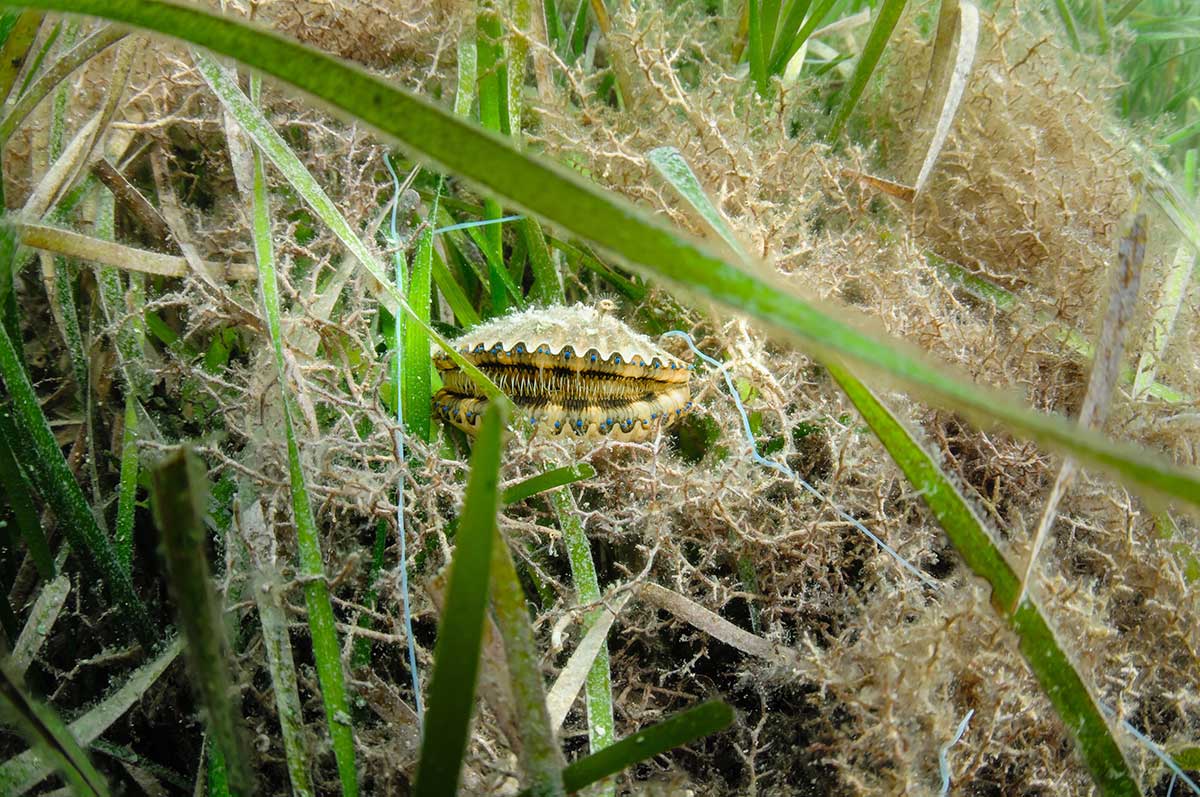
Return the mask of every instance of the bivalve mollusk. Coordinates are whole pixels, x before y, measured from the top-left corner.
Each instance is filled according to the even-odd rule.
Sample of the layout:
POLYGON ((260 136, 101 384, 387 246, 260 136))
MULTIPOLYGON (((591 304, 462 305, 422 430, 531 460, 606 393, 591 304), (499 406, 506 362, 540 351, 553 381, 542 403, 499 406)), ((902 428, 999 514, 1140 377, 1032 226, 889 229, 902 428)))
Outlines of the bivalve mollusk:
MULTIPOLYGON (((580 304, 531 309, 486 322, 453 342, 455 348, 509 396, 538 433, 633 441, 649 439, 659 428, 671 424, 692 406, 689 383, 693 366, 674 357, 614 317, 591 306, 580 304)), ((435 350, 433 357, 445 386, 433 396, 435 412, 449 423, 473 435, 478 428, 488 399, 444 351, 435 350)))

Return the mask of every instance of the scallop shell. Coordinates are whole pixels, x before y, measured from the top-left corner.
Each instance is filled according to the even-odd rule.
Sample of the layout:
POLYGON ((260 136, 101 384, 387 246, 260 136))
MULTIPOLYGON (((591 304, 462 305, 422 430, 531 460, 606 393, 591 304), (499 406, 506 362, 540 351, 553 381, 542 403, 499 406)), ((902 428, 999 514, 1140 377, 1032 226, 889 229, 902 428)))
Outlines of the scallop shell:
MULTIPOLYGON (((608 437, 630 441, 649 439, 660 426, 670 425, 692 406, 689 385, 692 366, 670 355, 619 320, 591 306, 578 304, 525 310, 482 324, 453 342, 454 347, 493 380, 527 416, 535 430, 552 435, 568 434, 595 439, 608 437)), ((432 356, 445 385, 434 397, 434 409, 441 418, 474 435, 488 402, 485 396, 444 352, 437 350, 432 356)))

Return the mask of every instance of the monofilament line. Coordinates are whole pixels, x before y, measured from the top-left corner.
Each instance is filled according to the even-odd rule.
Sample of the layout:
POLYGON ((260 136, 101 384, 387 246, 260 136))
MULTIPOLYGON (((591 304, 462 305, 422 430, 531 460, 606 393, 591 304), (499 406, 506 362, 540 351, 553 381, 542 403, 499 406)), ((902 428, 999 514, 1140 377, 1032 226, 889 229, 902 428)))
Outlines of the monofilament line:
MULTIPOLYGON (((406 547, 405 506, 405 486, 404 465, 405 459, 402 390, 402 358, 403 348, 401 314, 396 312, 394 335, 396 428, 394 436, 400 470, 397 486, 397 514, 396 519, 399 542, 399 588, 403 610, 407 653, 411 676, 415 709, 419 724, 423 724, 423 702, 420 685, 408 584, 408 567, 406 547)), ((396 288, 402 295, 405 290, 404 270, 406 261, 401 252, 401 242, 397 227, 397 212, 404 189, 387 155, 383 159, 394 185, 394 194, 390 216, 390 243, 395 249, 394 256, 396 288)))
MULTIPOLYGON (((1171 770, 1175 778, 1182 780, 1185 784, 1191 788, 1194 794, 1200 795, 1200 788, 1175 761, 1173 757, 1147 736, 1125 719, 1119 719, 1121 727, 1129 733, 1140 743, 1144 746, 1166 766, 1171 770)), ((1115 718, 1115 712, 1110 707, 1103 703, 1098 704, 1103 713, 1110 718, 1115 718)))
POLYGON ((742 421, 743 429, 750 446, 752 458, 761 465, 775 470, 792 479, 823 504, 832 509, 839 517, 848 522, 893 558, 905 569, 932 588, 938 589, 940 585, 905 559, 885 542, 861 523, 840 508, 787 465, 764 457, 758 451, 756 439, 752 430, 747 412, 725 364, 707 355, 698 349, 690 335, 683 331, 674 330, 664 333, 662 337, 681 337, 697 357, 720 372, 742 421))
POLYGON ((951 775, 949 767, 948 756, 949 749, 959 742, 963 736, 974 713, 974 709, 970 709, 960 722, 952 739, 947 743, 939 748, 938 759, 941 782, 940 796, 948 795, 951 783, 951 775))

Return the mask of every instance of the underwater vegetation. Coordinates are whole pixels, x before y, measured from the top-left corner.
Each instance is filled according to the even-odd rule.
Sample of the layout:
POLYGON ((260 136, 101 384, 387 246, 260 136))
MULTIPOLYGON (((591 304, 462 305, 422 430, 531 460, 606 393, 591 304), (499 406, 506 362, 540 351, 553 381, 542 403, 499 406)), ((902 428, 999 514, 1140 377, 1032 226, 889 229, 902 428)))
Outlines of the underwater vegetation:
POLYGON ((3 202, 0 254, 0 794, 824 794, 1118 795, 1187 793, 1200 769, 1200 412, 1197 173, 1200 20, 1184 1, 912 4, 897 0, 326 2, 291 0, 180 4, 158 0, 0 0, 3 202))

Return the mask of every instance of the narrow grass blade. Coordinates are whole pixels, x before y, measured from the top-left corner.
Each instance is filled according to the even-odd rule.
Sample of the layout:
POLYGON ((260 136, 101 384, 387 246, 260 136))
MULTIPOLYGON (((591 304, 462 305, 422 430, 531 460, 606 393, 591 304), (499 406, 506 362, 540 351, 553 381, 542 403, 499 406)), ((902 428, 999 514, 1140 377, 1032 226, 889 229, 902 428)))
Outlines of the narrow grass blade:
MULTIPOLYGON (((155 242, 160 247, 175 247, 169 225, 158 210, 145 196, 118 168, 105 158, 101 158, 90 163, 90 173, 107 189, 107 193, 113 197, 114 202, 118 199, 124 210, 129 212, 143 230, 148 239, 155 242)), ((112 239, 111 224, 101 237, 112 239)), ((130 48, 130 44, 123 47, 130 48)))
MULTIPOLYGON (((405 461, 405 418, 410 405, 415 403, 408 386, 411 380, 414 390, 421 392, 424 405, 416 410, 424 420, 423 431, 427 439, 432 431, 429 425, 430 397, 430 369, 428 337, 421 335, 423 350, 409 347, 408 340, 417 331, 404 314, 395 316, 394 335, 394 368, 396 430, 393 437, 397 461, 405 461), (420 378, 407 376, 413 368, 421 369, 420 378)), ((398 568, 406 643, 415 709, 419 724, 424 712, 413 628, 408 577, 407 532, 405 522, 405 475, 401 472, 397 484, 397 501, 395 519, 399 545, 398 568)), ((396 249, 393 255, 397 291, 405 293, 406 264, 400 235, 397 230, 397 208, 402 202, 404 187, 417 175, 417 168, 413 169, 405 183, 401 184, 389 159, 384 162, 395 186, 389 237, 396 249)), ((416 302, 417 320, 429 321, 431 293, 429 268, 413 269, 423 271, 423 284, 417 292, 423 301, 416 302)), ((432 231, 427 229, 422 237, 423 255, 432 259, 432 231)), ((440 179, 429 217, 436 220, 442 184, 440 179)), ((415 294, 409 293, 408 298, 413 302, 415 294)))
POLYGON ((533 302, 546 305, 564 302, 563 290, 541 227, 537 220, 531 217, 525 217, 518 222, 517 227, 525 243, 533 273, 533 283, 530 293, 530 298, 533 302))
POLYGON ((18 440, 13 419, 4 406, 0 404, 0 500, 6 500, 12 514, 13 520, 40 575, 45 581, 55 576, 54 560, 33 499, 32 486, 21 468, 11 447, 18 440))
POLYGON ((968 0, 962 0, 958 5, 958 25, 959 34, 954 66, 946 80, 945 96, 927 152, 914 186, 914 194, 920 194, 938 158, 950 131, 971 73, 977 47, 979 24, 978 9, 968 0))
POLYGON ((193 689, 205 709, 206 725, 225 761, 231 787, 239 793, 248 794, 254 790, 252 772, 240 736, 240 707, 232 697, 238 694, 230 673, 230 651, 222 620, 222 605, 214 590, 206 548, 205 508, 208 500, 207 475, 203 464, 186 446, 168 455, 152 471, 154 516, 161 535, 163 553, 167 565, 168 583, 186 645, 185 652, 193 689))
POLYGON ((224 760, 218 747, 206 743, 203 748, 203 756, 206 764, 205 773, 206 794, 210 797, 232 797, 236 793, 231 792, 224 760))
MULTIPOLYGON (((48 135, 49 152, 51 161, 57 159, 62 151, 62 143, 66 128, 66 106, 69 98, 68 94, 61 85, 55 88, 55 95, 53 99, 48 135)), ((66 20, 62 38, 64 47, 70 47, 76 44, 83 21, 73 17, 66 20)))
POLYGON ((433 260, 433 279, 446 302, 450 307, 459 324, 466 328, 479 324, 481 319, 463 290, 449 270, 439 253, 435 249, 432 254, 433 260))
POLYGON ((1200 262, 1190 244, 1184 243, 1179 246, 1160 291, 1150 329, 1151 339, 1139 359, 1133 383, 1133 395, 1136 400, 1148 393, 1155 383, 1157 369, 1170 343, 1176 320, 1187 293, 1191 277, 1200 262))
POLYGON ((553 797, 565 794, 563 779, 563 762, 548 715, 538 652, 534 639, 524 592, 507 546, 497 529, 493 527, 494 540, 491 555, 491 587, 495 618, 504 645, 506 661, 508 665, 516 718, 522 742, 520 759, 526 782, 535 794, 553 797))
MULTIPOLYGON (((16 350, 4 326, 0 324, 0 375, 12 401, 11 427, 16 431, 15 442, 24 455, 27 469, 36 487, 54 511, 73 550, 82 560, 93 564, 124 619, 126 627, 148 648, 155 639, 154 626, 144 606, 136 594, 130 579, 108 538, 101 530, 53 435, 28 376, 23 369, 16 350)), ((11 228, 0 229, 0 236, 12 235, 11 228)))
POLYGON ((734 721, 734 711, 722 701, 710 701, 684 711, 664 721, 640 730, 603 750, 585 757, 568 766, 562 774, 568 792, 574 792, 637 763, 728 727, 734 721))
MULTIPOLYGON (((372 547, 366 582, 366 589, 361 599, 361 604, 367 609, 373 611, 377 604, 379 595, 378 584, 379 577, 383 570, 389 527, 387 520, 381 519, 376 522, 376 536, 372 547)), ((353 671, 370 665, 372 655, 372 640, 365 637, 359 637, 354 641, 350 666, 353 671)), ((369 629, 373 627, 374 623, 369 615, 365 614, 359 618, 358 627, 369 629)))
POLYGON ((459 522, 446 597, 436 643, 426 718, 414 797, 450 797, 457 793, 460 772, 469 737, 489 588, 493 544, 496 544, 496 515, 499 507, 498 476, 505 420, 503 405, 490 403, 474 445, 462 516, 459 522))
MULTIPOLYGON (((116 329, 112 337, 124 380, 124 420, 122 431, 117 510, 114 538, 117 553, 128 572, 132 565, 134 524, 140 464, 137 446, 140 420, 138 410, 139 397, 150 391, 151 379, 144 362, 145 327, 143 319, 145 293, 141 275, 131 275, 128 292, 124 291, 119 271, 111 267, 97 267, 95 271, 103 313, 109 326, 116 329)), ((98 235, 110 241, 115 235, 115 195, 106 188, 101 188, 97 195, 95 228, 98 235)), ((126 45, 121 54, 121 60, 128 62, 133 49, 126 45)))
POLYGON ((970 568, 989 582, 993 590, 992 603, 999 609, 1012 606, 1019 586, 1014 573, 970 505, 942 470, 892 414, 873 394, 869 389, 843 366, 833 362, 826 362, 825 367, 851 401, 934 515, 970 568))
MULTIPOLYGON (((165 645, 155 658, 135 670, 127 681, 69 725, 70 732, 80 745, 87 747, 109 728, 143 696, 179 654, 182 648, 181 638, 176 638, 165 645)), ((52 773, 52 765, 43 760, 37 750, 28 750, 0 764, 0 793, 9 797, 18 797, 31 789, 52 773)))
POLYGON ((1072 48, 1076 52, 1080 52, 1082 48, 1077 26, 1074 17, 1067 0, 1054 0, 1055 7, 1062 22, 1072 48))
POLYGON ((609 283, 611 287, 627 298, 635 302, 640 302, 645 298, 647 291, 645 286, 629 279, 618 273, 604 263, 592 252, 585 247, 577 246, 561 240, 551 238, 551 244, 569 258, 574 260, 579 265, 593 272, 609 283))
MULTIPOLYGON (((157 0, 21 0, 25 5, 100 15, 174 36, 184 30, 190 41, 239 58, 257 69, 283 79, 409 146, 414 152, 578 236, 593 241, 646 272, 783 330, 821 358, 836 356, 895 377, 899 383, 985 424, 998 423, 1047 445, 1072 453, 1086 464, 1113 472, 1130 486, 1200 506, 1200 476, 1139 448, 1111 442, 1100 435, 1083 431, 1060 417, 1042 415, 1020 406, 1012 398, 948 375, 896 340, 863 331, 846 319, 854 315, 844 308, 828 308, 806 301, 759 276, 758 265, 718 258, 703 247, 611 193, 599 189, 562 168, 518 152, 510 144, 472 126, 426 100, 301 45, 191 7, 176 6, 157 0)), ((383 286, 388 305, 404 305, 403 298, 383 286)), ((386 279, 378 265, 368 260, 366 266, 382 284, 386 279)), ((455 351, 456 363, 470 372, 469 364, 455 351)), ((496 399, 503 395, 492 385, 487 394, 496 399)), ((2 6, 15 6, 18 0, 0 0, 2 6)))
MULTIPOLYGON (((28 67, 24 67, 25 75, 19 90, 19 95, 27 92, 35 77, 41 73, 43 64, 47 55, 52 51, 63 28, 63 21, 60 19, 55 22, 43 39, 41 46, 28 67)), ((10 105, 12 98, 11 90, 7 99, 6 97, 5 105, 10 105)))
POLYGON ((534 495, 578 481, 594 477, 596 472, 593 466, 587 463, 580 463, 553 469, 529 478, 504 490, 501 501, 506 505, 520 502, 534 495))
POLYGON ((509 217, 505 216, 500 205, 490 200, 486 200, 484 210, 484 223, 472 226, 453 225, 454 231, 463 230, 483 254, 488 267, 486 281, 491 290, 493 315, 503 315, 511 304, 523 310, 525 306, 524 298, 519 287, 515 282, 504 262, 502 241, 497 240, 492 233, 502 227, 501 222, 509 217))
POLYGON ((547 34, 547 43, 552 50, 561 55, 568 36, 567 32, 558 8, 557 0, 543 0, 542 7, 546 22, 547 34))
POLYGON ((85 408, 88 403, 86 398, 90 385, 84 344, 74 295, 77 270, 63 258, 57 258, 42 252, 39 256, 44 286, 50 299, 52 314, 56 322, 66 350, 80 408, 85 408))
POLYGON ((128 764, 154 776, 161 782, 172 785, 179 789, 182 793, 186 793, 193 785, 190 780, 179 773, 144 756, 136 753, 127 746, 108 743, 102 740, 98 740, 91 743, 88 749, 96 753, 106 756, 124 764, 128 764))
POLYGON ((26 11, 22 12, 10 11, 5 14, 4 24, 6 28, 3 38, 3 45, 0 49, 0 104, 9 96, 21 67, 25 64, 29 50, 35 39, 44 14, 36 11, 26 11))
POLYGON ((508 398, 476 367, 427 324, 423 323, 388 277, 382 265, 287 144, 229 76, 209 56, 193 51, 193 57, 199 70, 221 102, 263 154, 268 157, 289 183, 376 280, 386 298, 390 300, 389 310, 405 313, 424 330, 471 379, 484 390, 490 400, 509 404, 508 398))
POLYGON ((769 641, 738 626, 677 592, 670 590, 652 582, 644 582, 639 589, 639 597, 668 612, 706 634, 748 655, 760 658, 793 670, 803 670, 804 666, 793 649, 782 643, 769 641))
POLYGON ((588 34, 588 14, 589 0, 579 0, 573 20, 565 58, 568 64, 574 63, 585 51, 588 34))
POLYGON ((523 143, 523 110, 528 56, 530 40, 536 38, 533 9, 536 2, 539 6, 542 0, 509 0, 507 11, 508 24, 514 28, 514 35, 509 36, 506 42, 506 95, 508 119, 508 132, 519 148, 523 143))
POLYGON ((1110 20, 1110 24, 1114 27, 1121 24, 1144 0, 1128 0, 1125 4, 1120 7, 1110 20))
MULTIPOLYGON (((579 516, 579 512, 570 490, 559 490, 549 497, 556 512, 570 566, 578 603, 582 605, 597 604, 602 596, 590 545, 579 516)), ((607 644, 602 641, 587 676, 586 701, 590 752, 595 753, 615 742, 615 729, 610 665, 607 644)), ((598 606, 584 614, 582 625, 585 635, 609 613, 605 608, 598 606)))
POLYGON ((243 542, 255 571, 253 593, 258 612, 284 746, 290 783, 294 797, 313 797, 314 793, 309 774, 308 747, 304 733, 302 708, 288 627, 288 617, 282 605, 286 590, 282 579, 272 566, 262 560, 256 540, 270 538, 261 503, 241 490, 239 497, 243 542))
MULTIPOLYGON (((352 797, 359 792, 353 733, 334 615, 325 576, 319 534, 312 507, 294 423, 294 399, 289 390, 282 338, 278 289, 264 162, 261 154, 255 149, 250 166, 252 174, 246 175, 244 165, 235 166, 235 174, 251 205, 252 233, 259 272, 259 291, 273 350, 287 445, 293 516, 296 529, 300 572, 305 578, 304 591, 314 657, 343 796, 352 797)), ((231 79, 214 64, 210 64, 226 81, 231 79)), ((258 90, 255 78, 252 91, 258 90)))
MULTIPOLYGON (((484 128, 505 135, 512 135, 507 104, 508 65, 504 55, 502 27, 494 0, 480 0, 477 4, 476 35, 478 62, 478 88, 479 120, 484 128)), ((516 301, 520 301, 519 292, 511 284, 503 263, 503 227, 497 223, 470 232, 487 259, 491 292, 492 315, 502 315, 507 311, 509 294, 516 301)), ((484 199, 485 220, 494 221, 502 217, 503 211, 499 203, 491 196, 484 199)))
POLYGON ((1024 600, 1010 618, 1010 623, 1017 634, 1021 651, 1066 727, 1070 729, 1093 779, 1102 795, 1139 796, 1141 791, 1123 754, 1112 735, 1111 730, 1088 689, 1075 670, 1040 611, 1030 600, 1024 600))
MULTIPOLYGON (((591 683, 590 675, 594 668, 598 657, 602 652, 607 661, 607 634, 633 593, 625 592, 610 606, 602 607, 600 616, 588 629, 560 672, 548 694, 546 701, 551 727, 555 732, 559 731, 581 688, 591 683)), ((592 753, 611 744, 614 737, 608 736, 604 743, 592 749, 592 753)))
POLYGON ((831 141, 836 141, 863 93, 880 60, 893 31, 903 12, 907 0, 882 0, 879 6, 876 18, 863 49, 856 64, 854 72, 827 138, 831 141))
POLYGON ((748 32, 748 38, 750 73, 760 97, 766 97, 768 84, 768 77, 766 59, 768 45, 764 40, 762 12, 764 0, 746 0, 747 4, 749 25, 748 32))
POLYGON ((1093 0, 1092 6, 1094 11, 1093 16, 1097 36, 1099 40, 1099 50, 1101 53, 1106 52, 1111 48, 1111 29, 1107 20, 1107 11, 1104 3, 1099 0, 1093 0))
POLYGON ((77 44, 47 69, 22 95, 0 122, 0 146, 5 144, 23 120, 65 79, 81 65, 125 36, 128 32, 113 26, 106 26, 77 44))
POLYGON ((504 135, 511 134, 506 106, 507 100, 507 66, 503 50, 503 32, 499 15, 493 0, 477 0, 478 13, 476 20, 476 38, 479 116, 480 122, 485 128, 504 135))
POLYGON ((13 725, 30 743, 63 777, 74 794, 80 797, 106 797, 110 793, 103 777, 95 770, 87 756, 67 727, 52 710, 28 697, 7 665, 0 666, 0 716, 13 725))
POLYGON ((95 113, 81 125, 67 146, 49 150, 53 158, 30 192, 19 214, 14 214, 30 219, 37 219, 49 214, 51 219, 58 220, 64 219, 71 209, 67 201, 68 196, 74 201, 72 189, 75 179, 83 170, 96 142, 96 135, 103 120, 103 113, 95 113))
MULTIPOLYGON (((85 416, 85 424, 91 425, 90 398, 90 382, 87 359, 75 299, 76 267, 64 258, 51 256, 43 252, 39 254, 42 276, 54 319, 64 342, 75 383, 78 404, 85 416)), ((104 120, 102 111, 82 127, 64 151, 61 144, 67 110, 67 90, 61 85, 56 89, 50 123, 50 151, 51 165, 33 195, 45 197, 51 218, 58 219, 64 214, 53 205, 68 189, 90 155, 96 142, 96 134, 104 120)), ((76 26, 69 26, 68 37, 72 36, 76 26)), ((89 457, 89 462, 94 462, 94 457, 89 457)))
POLYGON ((140 465, 137 445, 139 420, 135 395, 131 389, 125 396, 124 424, 122 434, 122 449, 119 474, 117 519, 114 531, 114 540, 119 558, 126 571, 130 572, 132 565, 134 524, 136 509, 136 498, 140 465))
MULTIPOLYGON (((1145 217, 1140 215, 1134 221, 1131 231, 1122 239, 1100 334, 1095 350, 1091 373, 1078 420, 1079 425, 1084 428, 1102 427, 1111 407, 1114 392, 1119 380, 1126 339, 1137 302, 1146 244, 1145 217)), ((1036 575, 1038 558, 1057 516, 1058 505, 1073 481, 1079 464, 1070 456, 1063 460, 1037 525, 1023 577, 1018 601, 1024 597, 1036 575)))
POLYGON ((843 366, 827 362, 826 367, 929 508, 971 570, 988 582, 992 589, 991 604, 1016 632, 1021 650, 1039 682, 1075 740, 1092 776, 1104 795, 1137 795, 1139 791, 1131 770, 1098 707, 1036 606, 1026 599, 1014 613, 1013 609, 1020 591, 1019 580, 974 510, 930 455, 920 445, 884 405, 843 366))
POLYGON ((959 10, 960 0, 946 0, 939 5, 936 31, 931 46, 930 64, 921 97, 921 103, 916 118, 915 130, 921 134, 933 131, 938 111, 938 100, 944 98, 947 94, 952 72, 952 57, 956 49, 955 34, 959 32, 959 10))
POLYGON ((782 74, 774 70, 775 65, 784 51, 791 45, 802 27, 805 17, 811 7, 811 0, 786 0, 782 7, 780 14, 780 23, 768 56, 768 66, 772 74, 782 74))
MULTIPOLYGON (((22 245, 125 270, 135 273, 169 277, 184 277, 192 271, 186 258, 132 247, 47 225, 17 222, 13 225, 18 234, 22 245)), ((256 278, 254 265, 241 263, 218 263, 214 261, 203 261, 212 273, 222 274, 227 280, 246 280, 256 278)))
POLYGON ((71 580, 65 575, 61 575, 44 585, 38 596, 14 645, 8 661, 10 672, 14 677, 22 678, 46 639, 50 634, 71 590, 71 580))
POLYGON ((761 28, 761 38, 763 49, 762 59, 765 70, 769 67, 770 57, 774 50, 780 13, 781 0, 760 0, 759 13, 761 28))
POLYGON ((710 200, 690 166, 679 151, 673 147, 660 147, 649 152, 648 157, 651 163, 675 190, 700 216, 703 220, 730 248, 734 254, 743 257, 747 256, 745 250, 723 215, 710 200))
MULTIPOLYGON (((399 316, 402 330, 403 351, 397 355, 403 357, 404 387, 402 391, 404 424, 407 432, 424 441, 432 440, 431 409, 431 372, 430 339, 425 331, 430 321, 433 262, 433 228, 427 228, 418 241, 406 290, 407 298, 420 323, 410 323, 405 315, 399 316)), ((437 218, 438 204, 435 198, 429 218, 437 218)))
POLYGON ((464 28, 460 35, 457 51, 457 83, 453 110, 455 115, 461 118, 469 117, 477 95, 477 80, 478 54, 475 31, 464 28))
POLYGON ((823 20, 838 0, 817 0, 816 5, 811 10, 803 25, 791 38, 787 45, 781 40, 778 54, 772 62, 769 70, 771 74, 782 75, 792 59, 808 40, 816 29, 818 24, 823 20))
MULTIPOLYGON (((959 265, 943 259, 927 251, 926 258, 949 278, 960 285, 964 290, 976 298, 987 302, 1002 312, 1010 312, 1020 306, 1022 301, 1018 296, 1004 288, 968 272, 959 265)), ((1086 337, 1076 330, 1060 324, 1047 314, 1038 313, 1037 322, 1045 325, 1059 341, 1080 357, 1090 360, 1094 357, 1094 347, 1086 337)), ((1190 402, 1192 398, 1169 386, 1158 382, 1154 382, 1145 389, 1149 394, 1164 401, 1175 404, 1190 402)), ((1122 369, 1121 378, 1123 384, 1132 384, 1136 375, 1132 370, 1122 369)))

